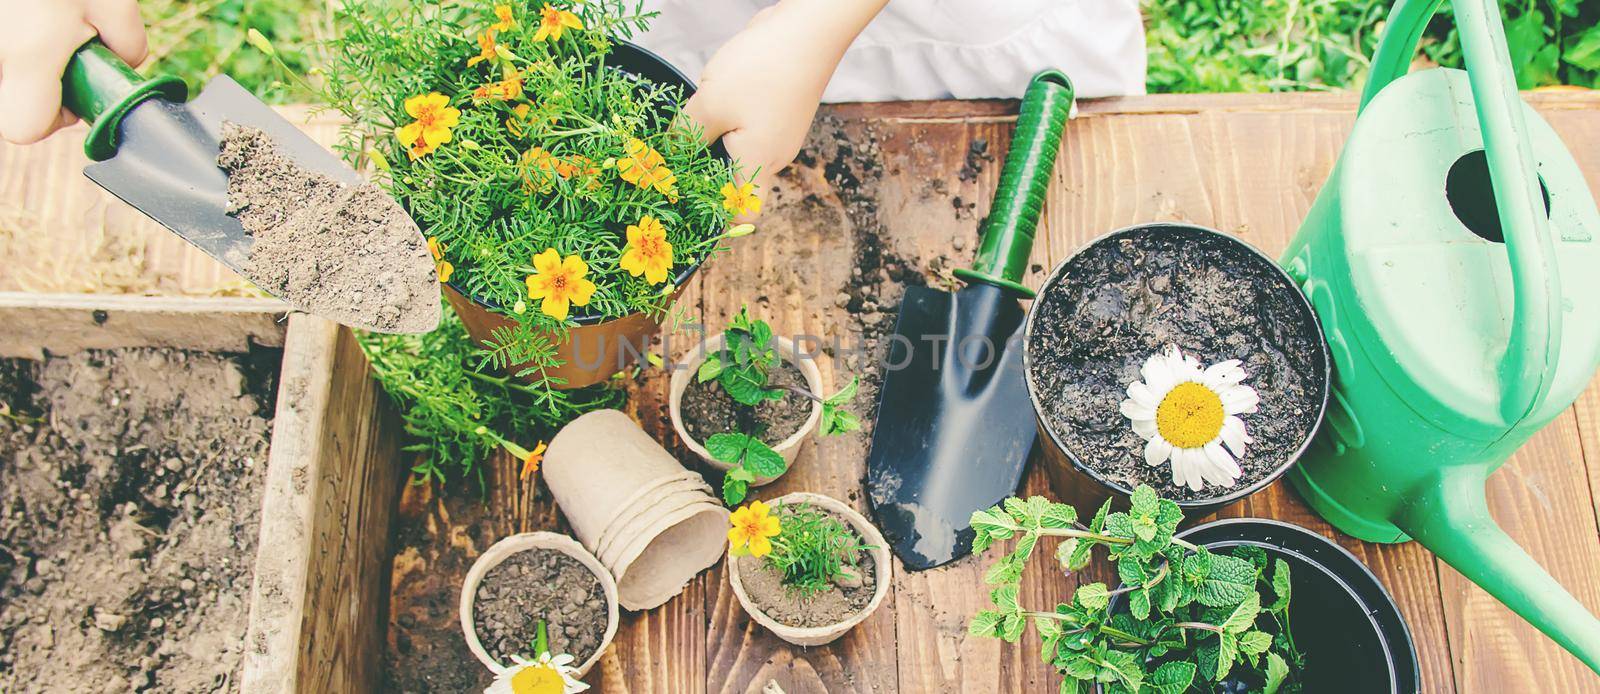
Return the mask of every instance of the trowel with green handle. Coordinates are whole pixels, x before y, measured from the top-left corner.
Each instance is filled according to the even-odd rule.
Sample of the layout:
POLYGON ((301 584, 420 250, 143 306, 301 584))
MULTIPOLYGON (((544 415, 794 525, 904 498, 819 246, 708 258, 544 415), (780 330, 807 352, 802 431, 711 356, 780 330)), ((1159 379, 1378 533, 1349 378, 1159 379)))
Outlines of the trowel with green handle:
MULTIPOLYGON (((63 75, 63 104, 90 125, 84 148, 92 163, 83 170, 91 180, 246 278, 252 280, 244 264, 253 241, 236 218, 227 214, 227 176, 216 164, 224 122, 258 128, 270 136, 281 151, 304 168, 347 184, 360 183, 359 175, 227 76, 213 78, 198 97, 186 103, 187 89, 182 79, 166 75, 144 78, 95 39, 78 50, 63 75)), ((442 312, 437 295, 411 296, 388 332, 427 332, 437 326, 442 312)), ((352 310, 323 310, 323 316, 362 329, 381 331, 377 316, 364 316, 352 310)), ((430 260, 422 255, 417 262, 427 264, 430 260)))
MULTIPOLYGON (((1407 75, 1415 47, 1441 0, 1401 0, 1394 7, 1376 54, 1355 125, 1337 164, 1284 257, 1288 272, 1301 282, 1323 324, 1337 373, 1326 419, 1314 445, 1289 478, 1312 507, 1342 531, 1372 543, 1416 540, 1600 673, 1600 622, 1497 525, 1486 503, 1487 478, 1537 431, 1567 409, 1591 381, 1600 359, 1600 213, 1575 161, 1546 121, 1519 99, 1496 3, 1485 0, 1451 0, 1467 70, 1431 69, 1407 75)), ((1548 517, 1548 509, 1526 508, 1532 524, 1593 521, 1548 517)))

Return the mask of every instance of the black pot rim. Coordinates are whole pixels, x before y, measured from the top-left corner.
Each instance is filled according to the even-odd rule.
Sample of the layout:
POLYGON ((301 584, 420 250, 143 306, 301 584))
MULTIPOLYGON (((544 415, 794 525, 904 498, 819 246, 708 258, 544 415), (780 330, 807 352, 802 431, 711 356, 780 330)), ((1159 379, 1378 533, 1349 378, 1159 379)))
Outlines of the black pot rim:
POLYGON ((1209 512, 1237 502, 1267 487, 1284 475, 1304 454, 1315 438, 1323 423, 1332 387, 1331 357, 1319 317, 1304 292, 1278 263, 1253 245, 1231 235, 1207 227, 1179 222, 1152 222, 1128 226, 1102 235, 1088 242, 1058 263, 1041 286, 1025 318, 1023 340, 1023 371, 1028 392, 1038 422, 1054 446, 1066 456, 1076 470, 1121 496, 1130 496, 1133 490, 1109 479, 1097 470, 1087 465, 1062 441, 1060 436, 1041 411, 1039 404, 1042 400, 1032 372, 1030 350, 1037 308, 1045 295, 1060 281, 1070 263, 1095 246, 1121 237, 1159 228, 1175 228, 1208 234, 1231 243, 1264 262, 1293 292, 1311 322, 1322 368, 1321 393, 1312 427, 1298 448, 1283 462, 1255 483, 1221 496, 1175 501, 1187 512, 1201 510, 1209 512))
MULTIPOLYGON (((677 67, 657 54, 635 43, 616 38, 608 59, 624 70, 644 71, 652 70, 665 75, 683 89, 685 101, 697 91, 697 85, 677 67)), ((502 312, 505 308, 492 301, 475 296, 455 282, 446 282, 447 285, 463 297, 474 303, 496 312, 502 312)), ((706 256, 686 267, 671 279, 673 286, 681 288, 696 273, 711 254, 708 252, 706 256)), ((618 320, 627 316, 604 317, 597 315, 582 315, 570 317, 579 327, 597 325, 613 320, 618 320)), ((732 161, 720 139, 708 146, 714 155, 726 161, 732 161)))

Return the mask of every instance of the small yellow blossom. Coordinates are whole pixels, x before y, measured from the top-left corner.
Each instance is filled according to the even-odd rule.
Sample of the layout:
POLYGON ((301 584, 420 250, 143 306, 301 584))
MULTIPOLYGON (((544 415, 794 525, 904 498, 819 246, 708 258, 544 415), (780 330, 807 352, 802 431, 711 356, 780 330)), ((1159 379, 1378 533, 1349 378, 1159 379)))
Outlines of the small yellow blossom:
POLYGON ((563 322, 568 317, 571 305, 584 306, 588 303, 596 288, 595 283, 585 278, 588 266, 576 255, 562 257, 556 249, 550 248, 532 258, 536 272, 525 279, 530 299, 542 299, 541 310, 544 314, 563 322))
POLYGON ((445 260, 440 260, 436 265, 436 272, 440 283, 448 283, 453 272, 454 268, 453 264, 445 260))
POLYGON ((556 174, 556 158, 542 147, 534 146, 525 152, 521 157, 521 163, 524 167, 523 176, 523 188, 525 192, 544 192, 549 190, 556 174))
POLYGON ((519 474, 519 479, 525 481, 539 469, 542 460, 547 447, 546 443, 540 442, 533 450, 529 451, 523 460, 523 465, 519 474))
POLYGON ((497 53, 496 33, 493 28, 480 33, 477 38, 479 49, 479 54, 469 58, 468 63, 469 68, 482 62, 495 60, 497 53))
POLYGON ((745 183, 739 186, 730 181, 720 189, 723 196, 723 207, 736 215, 744 215, 760 213, 762 201, 754 191, 754 183, 745 183))
POLYGON ((409 148, 413 160, 432 152, 440 145, 451 140, 451 129, 459 123, 460 111, 449 105, 449 98, 436 92, 409 98, 404 103, 405 111, 416 121, 396 129, 396 136, 409 148))
POLYGON ((513 100, 521 97, 523 93, 523 77, 521 71, 507 64, 502 80, 483 85, 474 90, 473 97, 477 99, 489 99, 503 101, 513 100))
POLYGON ((527 103, 521 103, 512 108, 512 116, 508 117, 505 122, 508 131, 515 137, 522 137, 526 132, 528 120, 528 115, 531 109, 531 105, 527 103))
POLYGON ((492 26, 492 29, 499 31, 508 31, 516 26, 516 23, 513 16, 513 10, 510 5, 503 4, 495 6, 494 12, 499 21, 492 26))
POLYGON ((616 167, 622 179, 640 188, 653 188, 673 201, 677 197, 675 176, 665 165, 664 159, 661 154, 638 138, 632 138, 625 145, 626 156, 616 160, 616 167))
POLYGON ((772 548, 769 538, 779 535, 781 531, 780 519, 769 515, 770 508, 761 501, 753 501, 731 513, 730 521, 731 525, 728 535, 731 551, 736 556, 747 554, 756 557, 761 557, 770 553, 772 548))
POLYGON ((626 229, 627 244, 620 260, 620 267, 633 276, 643 275, 650 284, 658 284, 666 281, 673 263, 671 243, 666 240, 666 232, 660 221, 650 215, 643 215, 637 225, 629 225, 626 229))
POLYGON ((556 9, 546 2, 540 12, 541 18, 539 28, 533 36, 534 41, 543 41, 547 38, 559 41, 567 28, 579 30, 584 28, 580 18, 572 12, 556 9))

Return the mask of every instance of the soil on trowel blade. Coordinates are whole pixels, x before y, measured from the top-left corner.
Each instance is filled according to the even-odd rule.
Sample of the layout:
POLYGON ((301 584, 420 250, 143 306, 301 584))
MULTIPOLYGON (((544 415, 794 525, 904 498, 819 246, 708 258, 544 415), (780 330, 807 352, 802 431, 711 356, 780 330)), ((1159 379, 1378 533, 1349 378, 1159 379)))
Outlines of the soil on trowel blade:
MULTIPOLYGON (((781 399, 764 401, 753 407, 737 402, 715 381, 703 382, 691 377, 680 402, 684 427, 695 441, 703 444, 710 436, 720 433, 747 433, 772 446, 776 446, 800 430, 814 409, 809 398, 788 391, 781 399)), ((807 384, 799 368, 785 359, 769 373, 768 387, 773 389, 791 386, 806 388, 807 384)))
MULTIPOLYGON (((869 553, 863 552, 858 563, 859 580, 832 587, 809 596, 804 595, 783 583, 783 572, 769 565, 766 559, 746 555, 738 558, 740 579, 746 594, 760 611, 782 624, 803 628, 829 626, 844 621, 864 609, 870 602, 877 588, 877 560, 869 553)), ((835 514, 823 512, 850 529, 858 544, 865 544, 863 540, 846 521, 835 514)))
POLYGON ((268 135, 259 130, 226 123, 218 164, 228 175, 228 210, 254 239, 243 266, 250 279, 268 291, 318 315, 387 332, 422 332, 435 327, 429 320, 438 314, 410 309, 437 301, 438 287, 431 257, 417 226, 397 203, 374 184, 347 185, 306 169, 281 152, 268 135))
POLYGON ((1038 299, 1029 345, 1030 371, 1040 395, 1044 415, 1072 455, 1110 479, 1128 487, 1145 482, 1167 497, 1181 500, 1215 498, 1260 480, 1297 453, 1314 428, 1323 394, 1323 363, 1317 335, 1300 296, 1265 260, 1207 233, 1168 227, 1099 242, 1073 258, 1064 276, 1038 299), (1244 473, 1232 488, 1207 487, 1198 493, 1172 484, 1169 465, 1152 467, 1143 462, 1144 443, 1119 410, 1127 386, 1138 379, 1145 359, 1173 344, 1207 365, 1238 358, 1248 375, 1244 382, 1261 396, 1258 413, 1241 415, 1254 442, 1238 462, 1244 473))
POLYGON ((169 350, 133 349, 81 353, 44 361, 0 360, 0 692, 237 692, 257 539, 261 486, 266 467, 274 374, 246 359, 169 350))
POLYGON ((603 639, 608 620, 606 600, 600 580, 585 566, 567 554, 550 549, 535 549, 515 553, 486 572, 474 599, 473 614, 479 640, 490 656, 502 664, 511 664, 513 655, 534 658, 532 645, 539 620, 545 621, 550 651, 554 653, 572 655, 576 664, 582 663, 595 653, 603 639))

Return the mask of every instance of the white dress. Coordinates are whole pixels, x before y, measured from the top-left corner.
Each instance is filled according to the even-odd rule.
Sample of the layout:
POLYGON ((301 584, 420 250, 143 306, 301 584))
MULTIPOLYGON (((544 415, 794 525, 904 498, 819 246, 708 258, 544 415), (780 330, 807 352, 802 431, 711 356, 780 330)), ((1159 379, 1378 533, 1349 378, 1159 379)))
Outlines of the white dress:
MULTIPOLYGON (((824 95, 825 102, 943 99, 1019 98, 1029 78, 1039 70, 1056 66, 1071 76, 1079 98, 1145 93, 1146 45, 1137 0, 891 0, 848 50, 824 95)), ((774 0, 646 0, 645 9, 661 12, 638 42, 662 56, 697 80, 707 60, 758 11, 774 0)))

